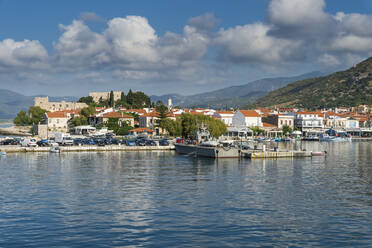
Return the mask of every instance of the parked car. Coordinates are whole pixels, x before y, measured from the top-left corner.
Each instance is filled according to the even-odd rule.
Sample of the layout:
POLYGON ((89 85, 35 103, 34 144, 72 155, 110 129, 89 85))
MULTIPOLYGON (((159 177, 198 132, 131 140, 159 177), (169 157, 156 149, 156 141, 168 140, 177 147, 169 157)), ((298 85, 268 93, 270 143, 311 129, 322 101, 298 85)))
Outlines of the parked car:
POLYGON ((2 141, 1 144, 2 145, 17 145, 19 144, 17 140, 13 139, 6 139, 2 141))
POLYGON ((75 146, 76 145, 83 145, 84 144, 84 140, 80 138, 76 138, 73 140, 75 146))
POLYGON ((49 146, 48 141, 47 139, 43 139, 41 140, 36 142, 37 145, 41 147, 45 147, 49 146))
POLYGON ((142 139, 137 139, 135 142, 137 146, 146 146, 146 140, 141 138, 142 139))
POLYGON ((135 140, 126 140, 125 143, 127 146, 136 146, 137 145, 135 140))
POLYGON ((92 139, 87 138, 83 140, 84 144, 89 145, 95 145, 95 141, 92 139))
POLYGON ((146 140, 145 142, 146 146, 157 146, 156 142, 152 140, 146 140))
POLYGON ((21 146, 24 147, 36 147, 38 146, 36 140, 32 138, 26 138, 21 142, 21 146))
POLYGON ((169 146, 169 141, 165 139, 161 139, 163 140, 159 140, 159 145, 162 146, 169 146))

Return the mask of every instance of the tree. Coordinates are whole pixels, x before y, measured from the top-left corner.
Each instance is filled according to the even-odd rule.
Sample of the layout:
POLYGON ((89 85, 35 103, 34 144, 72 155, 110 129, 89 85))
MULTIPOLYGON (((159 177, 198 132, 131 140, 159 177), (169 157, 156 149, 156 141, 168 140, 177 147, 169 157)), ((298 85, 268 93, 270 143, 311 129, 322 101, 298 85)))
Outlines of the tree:
POLYGON ((289 134, 293 131, 291 127, 287 125, 283 125, 282 129, 283 135, 285 135, 289 134))
POLYGON ((84 116, 80 116, 78 117, 74 117, 70 122, 70 127, 74 127, 78 126, 87 125, 89 124, 87 118, 84 116))
POLYGON ((96 108, 93 106, 89 106, 84 108, 80 111, 80 113, 81 115, 88 119, 90 116, 96 113, 96 108))
POLYGON ((110 91, 109 100, 109 105, 110 107, 114 107, 115 103, 114 98, 114 94, 112 90, 110 91))
POLYGON ((253 135, 255 135, 264 134, 264 130, 259 128, 260 127, 255 126, 257 127, 251 127, 249 128, 253 131, 253 135))
POLYGON ((132 106, 134 101, 133 97, 133 93, 131 89, 130 89, 127 95, 127 103, 131 106, 132 106))
POLYGON ((29 125, 31 124, 31 120, 26 111, 22 110, 23 111, 20 111, 14 119, 13 122, 16 126, 20 126, 29 125))
POLYGON ((78 102, 85 103, 88 105, 91 105, 95 103, 92 96, 88 96, 86 97, 81 97, 78 101, 78 102))
POLYGON ((44 118, 44 114, 48 111, 43 109, 38 106, 31 106, 29 109, 29 116, 31 120, 31 124, 39 124, 44 118))
POLYGON ((162 123, 163 128, 172 136, 182 136, 186 138, 191 137, 197 128, 197 122, 200 126, 203 122, 208 128, 211 136, 215 137, 219 137, 223 134, 226 133, 227 129, 224 123, 209 116, 199 115, 183 114, 175 120, 168 119, 164 119, 162 123))
POLYGON ((156 107, 156 110, 159 114, 159 119, 157 121, 157 125, 162 128, 164 128, 164 124, 163 123, 166 118, 167 120, 167 116, 169 112, 168 113, 168 108, 160 102, 156 107))
POLYGON ((132 127, 126 122, 122 122, 121 125, 122 126, 118 128, 116 132, 116 135, 122 135, 120 136, 127 135, 129 134, 129 130, 133 129, 133 127, 132 127))

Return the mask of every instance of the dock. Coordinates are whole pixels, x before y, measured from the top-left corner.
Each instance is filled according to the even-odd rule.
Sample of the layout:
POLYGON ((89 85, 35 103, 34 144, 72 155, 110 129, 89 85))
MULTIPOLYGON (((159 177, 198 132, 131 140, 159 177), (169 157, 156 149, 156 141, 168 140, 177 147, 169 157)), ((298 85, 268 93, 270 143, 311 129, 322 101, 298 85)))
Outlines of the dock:
MULTIPOLYGON (((115 145, 99 146, 92 145, 88 146, 60 146, 60 152, 87 152, 122 151, 167 151, 175 149, 174 145, 166 146, 135 146, 115 145)), ((25 147, 8 145, 6 146, 0 146, 0 152, 12 153, 29 152, 50 152, 51 147, 25 147)))
POLYGON ((270 151, 254 150, 251 150, 247 151, 242 151, 241 155, 242 155, 243 158, 255 159, 256 158, 280 158, 307 157, 311 157, 313 156, 311 151, 270 151))

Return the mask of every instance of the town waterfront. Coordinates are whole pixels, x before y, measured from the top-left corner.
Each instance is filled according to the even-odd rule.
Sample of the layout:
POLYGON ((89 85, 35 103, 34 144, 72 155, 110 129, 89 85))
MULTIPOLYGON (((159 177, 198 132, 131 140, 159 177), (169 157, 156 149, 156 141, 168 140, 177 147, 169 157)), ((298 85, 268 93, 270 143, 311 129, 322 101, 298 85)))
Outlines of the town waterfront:
POLYGON ((257 247, 261 246, 334 247, 346 246, 366 247, 372 244, 372 142, 347 142, 333 143, 303 142, 302 147, 311 150, 328 150, 328 156, 310 158, 265 160, 229 159, 206 159, 178 155, 174 152, 88 152, 52 154, 48 153, 16 153, 0 157, 0 247, 201 247, 257 247))

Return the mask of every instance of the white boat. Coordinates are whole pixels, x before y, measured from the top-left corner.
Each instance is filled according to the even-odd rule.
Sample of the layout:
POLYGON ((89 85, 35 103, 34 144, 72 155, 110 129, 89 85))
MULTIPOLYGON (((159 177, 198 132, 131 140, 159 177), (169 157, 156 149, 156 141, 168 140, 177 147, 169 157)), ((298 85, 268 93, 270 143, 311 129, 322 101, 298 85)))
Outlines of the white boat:
POLYGON ((50 152, 55 153, 60 153, 60 151, 61 151, 59 146, 54 146, 50 148, 50 152))
POLYGON ((352 139, 348 137, 342 138, 344 137, 335 136, 331 136, 327 134, 323 134, 321 135, 319 140, 321 141, 332 142, 338 142, 349 141, 352 139))
POLYGON ((0 154, 0 156, 5 156, 6 154, 6 152, 1 151, 0 154))

